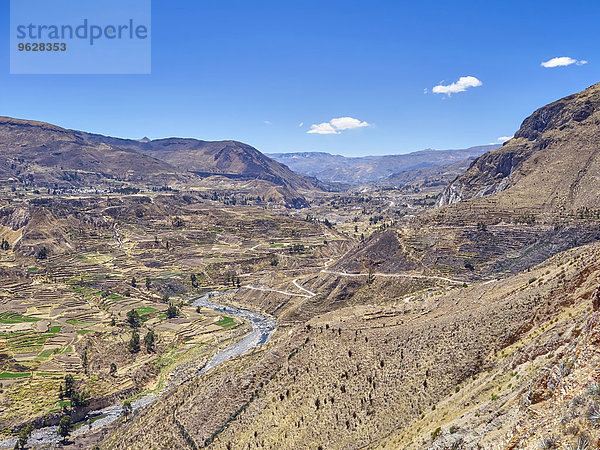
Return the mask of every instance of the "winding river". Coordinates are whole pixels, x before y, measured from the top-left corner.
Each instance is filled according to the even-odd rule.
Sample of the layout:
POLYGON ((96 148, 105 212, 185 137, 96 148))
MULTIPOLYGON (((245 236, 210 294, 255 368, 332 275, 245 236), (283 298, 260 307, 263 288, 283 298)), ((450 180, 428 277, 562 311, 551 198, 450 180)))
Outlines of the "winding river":
MULTIPOLYGON (((276 327, 275 319, 254 311, 238 307, 222 305, 214 301, 224 292, 214 291, 194 300, 191 305, 206 308, 245 320, 251 325, 251 331, 240 340, 214 354, 212 358, 203 366, 198 369, 197 374, 202 374, 219 365, 233 357, 241 355, 262 344, 270 338, 276 327)), ((103 409, 89 412, 88 416, 92 422, 78 427, 71 433, 70 437, 75 438, 97 430, 116 421, 122 414, 122 404, 116 404, 103 409)), ((57 425, 34 430, 28 442, 28 446, 38 446, 51 444, 59 442, 60 438, 57 434, 57 425)), ((170 390, 171 386, 168 384, 159 394, 149 394, 132 403, 132 407, 135 411, 153 402, 170 390)), ((16 438, 0 440, 0 448, 13 448, 16 442, 16 438)))

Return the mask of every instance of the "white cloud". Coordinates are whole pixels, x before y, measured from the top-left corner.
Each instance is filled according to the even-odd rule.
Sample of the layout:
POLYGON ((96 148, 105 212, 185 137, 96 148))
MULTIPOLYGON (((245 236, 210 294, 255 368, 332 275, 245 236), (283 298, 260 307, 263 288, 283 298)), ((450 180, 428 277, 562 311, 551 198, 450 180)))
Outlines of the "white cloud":
POLYGON ((449 96, 452 94, 466 91, 469 87, 478 87, 482 85, 481 81, 475 77, 471 76, 464 76, 459 78, 459 80, 453 83, 448 85, 443 85, 441 82, 438 86, 433 87, 432 92, 436 94, 446 94, 449 96))
POLYGON ((304 123, 305 122, 300 122, 298 126, 301 127, 303 127, 304 123))
POLYGON ((579 66, 582 65, 587 64, 587 60, 577 60, 570 57, 556 57, 541 63, 541 66, 548 68, 562 67, 572 65, 574 64, 579 66))
POLYGON ((270 125, 273 123, 268 120, 266 120, 265 119, 264 124, 269 125, 270 125))
POLYGON ((513 138, 513 136, 502 136, 497 139, 499 143, 500 142, 503 143, 513 138))
POLYGON ((360 128, 364 127, 368 127, 370 125, 365 121, 361 121, 357 119, 350 117, 342 117, 340 118, 335 118, 330 121, 330 124, 335 128, 342 131, 348 129, 360 128))
POLYGON ((340 132, 335 129, 329 122, 325 122, 325 123, 311 125, 311 128, 306 132, 309 134, 339 134, 340 132))
POLYGON ((332 118, 330 121, 318 124, 313 124, 307 133, 312 134, 339 134, 344 130, 360 128, 371 126, 368 122, 359 120, 351 117, 332 118))

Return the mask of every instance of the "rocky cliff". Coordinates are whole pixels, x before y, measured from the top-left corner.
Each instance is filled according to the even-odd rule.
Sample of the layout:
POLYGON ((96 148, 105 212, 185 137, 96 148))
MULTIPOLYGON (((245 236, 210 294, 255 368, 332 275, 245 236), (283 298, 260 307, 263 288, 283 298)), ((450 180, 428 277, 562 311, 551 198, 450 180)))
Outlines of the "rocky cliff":
POLYGON ((561 214, 598 208, 600 204, 600 192, 595 188, 600 167, 600 83, 581 92, 564 98, 539 109, 526 119, 514 137, 497 150, 490 151, 477 159, 466 173, 460 176, 447 187, 437 200, 437 207, 472 199, 494 195, 496 205, 505 208, 515 204, 528 208, 533 212, 553 212, 561 214))

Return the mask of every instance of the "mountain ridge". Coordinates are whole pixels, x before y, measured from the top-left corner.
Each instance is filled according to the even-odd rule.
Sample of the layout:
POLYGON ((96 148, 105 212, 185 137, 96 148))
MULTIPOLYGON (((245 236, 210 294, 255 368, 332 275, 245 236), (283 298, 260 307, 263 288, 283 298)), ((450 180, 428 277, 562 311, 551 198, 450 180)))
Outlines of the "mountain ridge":
POLYGON ((405 154, 375 155, 371 156, 351 157, 330 154, 325 152, 271 153, 267 155, 288 166, 293 170, 316 178, 325 182, 335 182, 355 184, 378 182, 398 173, 428 167, 439 166, 479 156, 492 149, 499 147, 499 145, 487 145, 460 149, 444 150, 426 149, 405 154))
POLYGON ((267 181, 284 189, 288 198, 301 198, 300 191, 330 189, 330 186, 315 179, 294 172, 284 165, 264 155, 257 149, 247 144, 231 140, 221 141, 205 141, 189 138, 169 138, 153 140, 144 139, 138 140, 120 138, 68 129, 44 122, 2 116, 0 120, 0 173, 5 180, 11 180, 35 187, 69 188, 94 187, 123 182, 149 183, 159 186, 209 177, 215 175, 267 181))
POLYGON ((595 188, 600 167, 599 153, 596 144, 600 138, 599 130, 600 120, 600 82, 581 92, 560 99, 538 109, 525 119, 514 137, 500 148, 487 153, 478 158, 471 167, 448 186, 437 200, 437 206, 459 205, 466 200, 473 205, 482 205, 487 201, 496 204, 491 208, 508 210, 513 205, 518 205, 534 214, 560 215, 573 214, 586 209, 596 209, 600 203, 600 196, 595 188))

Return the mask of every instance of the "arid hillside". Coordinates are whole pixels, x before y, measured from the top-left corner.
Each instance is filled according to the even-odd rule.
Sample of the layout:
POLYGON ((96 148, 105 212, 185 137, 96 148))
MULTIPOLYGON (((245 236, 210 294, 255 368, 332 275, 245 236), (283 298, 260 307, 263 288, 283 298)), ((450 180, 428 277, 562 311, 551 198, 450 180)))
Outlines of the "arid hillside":
POLYGON ((203 176, 211 174, 217 174, 250 179, 260 179, 295 190, 303 190, 318 189, 327 186, 314 178, 295 173, 286 166, 266 156, 250 145, 235 141, 221 141, 213 142, 194 139, 172 138, 153 140, 133 140, 121 139, 85 133, 85 138, 93 142, 109 143, 118 147, 134 150, 144 155, 166 162, 180 171, 203 176))
POLYGON ((15 189, 23 187, 57 190, 73 189, 94 190, 119 189, 125 187, 153 189, 171 187, 221 190, 221 185, 227 183, 236 186, 231 190, 244 191, 248 183, 254 183, 253 194, 263 198, 281 199, 285 205, 298 208, 308 206, 302 192, 331 188, 317 180, 294 172, 285 166, 267 157, 249 145, 233 141, 212 142, 189 139, 172 138, 152 141, 121 139, 66 129, 46 123, 0 117, 0 173, 2 186, 15 189))
MULTIPOLYGON (((352 449, 375 445, 384 448, 478 448, 496 448, 499 443, 531 443, 531 448, 548 435, 546 424, 555 423, 556 419, 532 422, 532 414, 550 410, 556 394, 566 403, 564 389, 586 390, 594 367, 578 348, 598 354, 590 340, 589 322, 596 320, 592 308, 592 295, 600 276, 597 245, 561 253, 532 270, 494 283, 448 286, 446 290, 387 298, 384 304, 370 305, 365 298, 362 305, 338 309, 296 326, 251 356, 236 359, 208 376, 173 393, 166 401, 141 413, 136 420, 122 426, 108 442, 108 448, 145 448, 162 445, 220 448, 337 448, 352 449), (521 424, 528 419, 535 427, 529 430, 521 424), (560 384, 547 384, 550 379, 560 384)), ((565 418, 552 435, 560 442, 570 442, 582 433, 595 433, 594 422, 587 419, 587 407, 595 401, 591 393, 574 414, 564 407, 565 418), (571 429, 559 438, 560 431, 571 429)), ((376 280, 373 289, 390 289, 388 282, 376 280)), ((316 290, 313 285, 305 282, 304 288, 316 290)))
POLYGON ((123 183, 127 181, 161 185, 185 180, 185 176, 172 166, 155 158, 143 156, 133 150, 102 143, 92 143, 78 132, 61 128, 50 124, 3 117, 0 120, 0 167, 3 184, 33 186, 40 188, 73 187, 104 187, 109 184, 123 183))
POLYGON ((539 109, 526 119, 513 138, 504 144, 500 149, 489 152, 477 159, 470 169, 447 187, 436 204, 442 206, 476 198, 467 206, 439 212, 455 217, 458 211, 463 212, 467 210, 501 214, 516 208, 530 214, 556 218, 579 214, 596 215, 600 204, 600 194, 597 188, 598 176, 600 169, 600 153, 598 145, 600 138, 600 83, 581 92, 564 98, 539 109), (488 195, 489 199, 477 200, 488 195))

